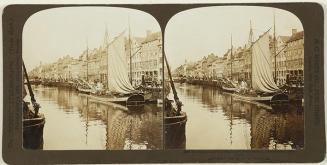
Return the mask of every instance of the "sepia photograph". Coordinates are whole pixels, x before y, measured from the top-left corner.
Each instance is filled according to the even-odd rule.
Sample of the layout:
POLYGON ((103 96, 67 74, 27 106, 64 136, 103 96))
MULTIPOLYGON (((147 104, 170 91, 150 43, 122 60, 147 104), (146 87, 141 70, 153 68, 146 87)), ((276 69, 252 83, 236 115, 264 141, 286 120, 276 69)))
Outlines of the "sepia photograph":
POLYGON ((164 50, 166 59, 165 76, 165 83, 170 84, 170 91, 166 93, 165 114, 165 143, 166 149, 206 150, 299 150, 305 149, 304 138, 304 99, 303 95, 304 83, 304 30, 300 21, 294 14, 285 10, 270 7, 242 6, 213 6, 192 9, 179 12, 170 19, 165 30, 164 50))
POLYGON ((12 164, 24 164, 89 163, 93 164, 160 163, 310 163, 324 162, 326 155, 325 107, 324 83, 324 7, 322 3, 302 2, 264 3, 252 2, 244 3, 204 2, 160 3, 150 2, 144 3, 113 2, 93 4, 86 2, 41 4, 11 4, 3 5, 2 24, 3 70, 2 155, 3 163, 12 164))
POLYGON ((42 4, 11 4, 3 5, 2 23, 3 47, 3 85, 2 159, 5 164, 24 164, 89 163, 94 164, 161 163, 315 163, 324 161, 326 154, 324 75, 324 7, 321 3, 303 2, 265 3, 251 2, 227 3, 217 2, 149 3, 117 3, 113 2, 94 4, 86 2, 42 4))
POLYGON ((40 11, 30 16, 24 25, 22 37, 23 75, 23 148, 28 149, 59 150, 154 150, 163 149, 163 78, 162 35, 160 27, 156 19, 149 14, 139 10, 115 7, 60 7, 40 11))

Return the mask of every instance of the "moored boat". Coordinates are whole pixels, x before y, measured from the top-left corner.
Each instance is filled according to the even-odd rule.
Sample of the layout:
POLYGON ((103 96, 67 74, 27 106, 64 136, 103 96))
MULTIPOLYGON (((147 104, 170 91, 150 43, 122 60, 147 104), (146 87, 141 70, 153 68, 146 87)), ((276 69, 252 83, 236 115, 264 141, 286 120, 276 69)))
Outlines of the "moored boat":
POLYGON ((22 121, 23 133, 23 147, 26 149, 42 149, 43 147, 43 131, 45 123, 45 116, 39 112, 40 105, 36 102, 32 88, 29 80, 28 77, 24 63, 23 64, 23 68, 24 72, 23 74, 27 82, 26 84, 28 89, 28 92, 30 96, 30 102, 25 101, 24 99, 27 94, 24 83, 23 84, 23 117, 22 121))
POLYGON ((164 107, 165 111, 164 114, 165 144, 165 148, 170 149, 181 149, 185 148, 186 141, 185 132, 185 128, 187 120, 187 116, 185 112, 182 111, 182 103, 179 99, 171 74, 169 66, 168 61, 165 55, 164 56, 168 72, 168 76, 170 80, 170 86, 174 95, 175 107, 172 105, 172 101, 166 98, 165 100, 164 107))
MULTIPOLYGON (((248 50, 250 51, 251 61, 251 65, 250 88, 247 88, 245 81, 239 88, 238 92, 236 92, 234 96, 242 99, 247 100, 261 102, 271 104, 275 104, 287 102, 289 101, 287 93, 285 93, 280 89, 277 86, 274 80, 272 75, 272 71, 270 67, 271 65, 270 57, 272 56, 270 51, 269 44, 269 35, 268 33, 270 29, 263 34, 254 42, 251 41, 248 50)), ((250 38, 252 38, 252 27, 250 30, 250 38)))
POLYGON ((80 87, 77 88, 78 91, 85 94, 89 94, 93 91, 92 90, 91 88, 84 88, 80 86, 80 87))
POLYGON ((23 147, 26 149, 42 149, 43 147, 43 131, 45 123, 45 118, 43 114, 39 114, 35 117, 24 118, 23 121, 23 147))
POLYGON ((282 93, 277 93, 265 95, 254 95, 254 96, 243 94, 238 93, 234 93, 233 95, 235 98, 247 101, 253 101, 262 103, 271 104, 281 103, 288 102, 288 95, 285 94, 281 92, 282 93))
POLYGON ((145 104, 146 100, 144 98, 143 94, 139 94, 137 93, 129 95, 122 96, 106 95, 99 95, 85 94, 86 93, 82 94, 95 101, 108 103, 108 102, 121 105, 124 106, 136 106, 145 104))
MULTIPOLYGON (((115 37, 113 41, 105 45, 108 49, 107 62, 108 62, 107 67, 107 76, 108 74, 106 88, 101 85, 97 83, 88 83, 88 77, 86 77, 87 82, 81 79, 77 81, 77 90, 82 93, 88 94, 90 98, 103 102, 109 102, 122 105, 127 107, 138 106, 144 104, 146 100, 145 101, 144 93, 134 88, 131 84, 131 82, 128 77, 127 63, 125 58, 124 58, 126 54, 125 50, 124 39, 124 32, 115 37)), ((88 49, 87 51, 86 51, 88 56, 88 49)), ((150 89, 153 90, 158 90, 156 89, 150 89)))
POLYGON ((30 79, 30 84, 33 85, 38 85, 42 83, 43 82, 39 79, 32 79, 31 81, 30 79))
POLYGON ((164 120, 165 126, 165 148, 168 149, 185 149, 186 145, 185 127, 186 125, 187 120, 187 116, 185 112, 181 112, 179 115, 169 116, 165 116, 164 120))
POLYGON ((227 92, 231 92, 232 93, 237 91, 237 88, 233 87, 229 87, 222 85, 221 89, 222 87, 222 91, 223 90, 227 92))

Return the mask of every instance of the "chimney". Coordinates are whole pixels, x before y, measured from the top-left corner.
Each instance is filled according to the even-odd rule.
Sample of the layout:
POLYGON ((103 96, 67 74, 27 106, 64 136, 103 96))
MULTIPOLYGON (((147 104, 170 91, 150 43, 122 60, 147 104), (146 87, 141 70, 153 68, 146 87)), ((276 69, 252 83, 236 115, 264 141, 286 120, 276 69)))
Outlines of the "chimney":
POLYGON ((296 32, 297 34, 297 29, 292 29, 292 34, 293 36, 296 32))
POLYGON ((151 30, 146 30, 146 34, 148 37, 151 33, 151 30))

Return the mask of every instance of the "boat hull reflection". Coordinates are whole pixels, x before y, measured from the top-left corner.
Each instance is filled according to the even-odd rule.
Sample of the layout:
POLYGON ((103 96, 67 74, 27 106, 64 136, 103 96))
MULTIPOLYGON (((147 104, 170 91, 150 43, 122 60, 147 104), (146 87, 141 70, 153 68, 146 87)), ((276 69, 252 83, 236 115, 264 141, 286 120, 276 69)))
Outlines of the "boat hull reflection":
POLYGON ((47 107, 47 111, 43 111, 47 117, 47 124, 44 128, 44 150, 66 150, 86 149, 90 150, 94 149, 99 150, 142 150, 144 149, 151 150, 163 149, 163 120, 162 107, 157 106, 156 104, 139 106, 128 107, 108 102, 101 101, 94 99, 88 95, 82 94, 72 90, 54 87, 34 86, 36 95, 41 104, 47 107))
MULTIPOLYGON (((185 148, 189 149, 255 149, 287 150, 304 149, 304 120, 303 105, 291 103, 266 105, 266 104, 240 100, 230 94, 225 93, 218 89, 213 87, 204 87, 199 85, 181 84, 176 84, 176 88, 180 99, 184 104, 183 109, 187 114, 187 123, 185 127, 185 148)), ((176 145, 169 148, 178 148, 179 144, 176 145)), ((172 98, 172 94, 169 94, 168 98, 172 98)))

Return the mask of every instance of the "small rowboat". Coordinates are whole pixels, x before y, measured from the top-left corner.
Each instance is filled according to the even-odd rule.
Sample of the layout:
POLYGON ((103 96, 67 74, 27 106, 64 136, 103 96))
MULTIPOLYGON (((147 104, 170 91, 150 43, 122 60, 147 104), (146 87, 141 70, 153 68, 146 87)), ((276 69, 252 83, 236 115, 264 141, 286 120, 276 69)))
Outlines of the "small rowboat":
POLYGON ((227 92, 232 92, 232 93, 237 91, 237 88, 233 87, 225 87, 223 84, 222 89, 227 92))
POLYGON ((91 90, 93 89, 87 88, 78 87, 77 90, 82 93, 89 94, 93 91, 91 90))

